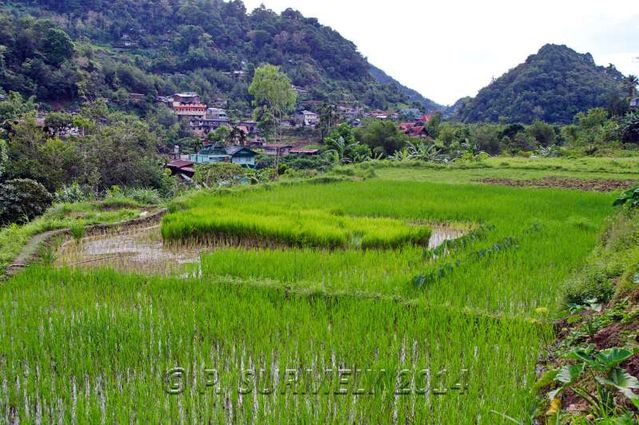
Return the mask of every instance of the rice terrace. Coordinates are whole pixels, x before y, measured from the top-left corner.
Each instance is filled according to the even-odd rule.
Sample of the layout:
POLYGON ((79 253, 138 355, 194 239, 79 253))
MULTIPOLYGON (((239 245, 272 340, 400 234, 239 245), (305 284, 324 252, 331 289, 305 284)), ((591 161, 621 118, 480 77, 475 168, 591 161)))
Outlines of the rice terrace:
POLYGON ((521 5, 504 1, 158 0, 4 0, 0 2, 0 425, 285 425, 639 425, 639 72, 637 0, 563 2, 542 0, 521 5))
MULTIPOLYGON (((159 226, 142 227, 145 242, 193 260, 181 262, 168 255, 148 264, 127 252, 126 228, 95 235, 67 236, 57 253, 49 251, 41 261, 1 285, 0 292, 0 348, 3 422, 21 418, 21 423, 123 423, 133 418, 140 423, 504 423, 533 417, 539 402, 534 389, 540 360, 554 338, 553 319, 561 307, 567 284, 584 267, 613 216, 614 193, 555 188, 514 187, 479 183, 477 177, 498 178, 507 167, 489 164, 487 168, 398 166, 364 167, 367 178, 343 177, 191 193, 171 203, 159 226), (122 248, 120 258, 97 262, 73 260, 102 238, 122 248), (455 230, 429 247, 432 231, 455 230), (176 267, 162 268, 161 262, 174 262, 176 267)), ((603 179, 597 171, 520 169, 523 178, 565 175, 585 181, 603 179)), ((639 174, 620 168, 605 178, 636 179, 639 174)))

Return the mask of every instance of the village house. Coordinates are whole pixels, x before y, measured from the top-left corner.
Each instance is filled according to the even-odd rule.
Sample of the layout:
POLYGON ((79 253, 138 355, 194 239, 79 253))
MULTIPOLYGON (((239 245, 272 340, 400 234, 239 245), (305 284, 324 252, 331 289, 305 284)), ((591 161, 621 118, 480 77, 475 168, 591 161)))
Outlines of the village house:
POLYGON ((247 135, 252 135, 257 133, 258 129, 258 123, 255 121, 243 121, 245 120, 237 122, 236 126, 240 128, 245 128, 247 131, 247 135))
POLYGON ((173 98, 173 96, 156 96, 155 100, 156 102, 165 104, 167 106, 172 108, 173 98))
POLYGON ((378 110, 373 110, 375 111, 372 111, 366 116, 371 117, 380 120, 384 120, 388 119, 388 113, 384 111, 378 110))
POLYGON ((631 109, 639 109, 639 97, 636 97, 632 99, 631 100, 629 104, 629 105, 631 109))
POLYGON ((302 97, 308 94, 308 92, 307 90, 303 88, 298 86, 292 85, 293 90, 294 90, 299 97, 302 97))
POLYGON ((182 177, 188 180, 192 179, 195 173, 194 165, 194 161, 187 160, 175 159, 167 164, 166 168, 170 170, 172 175, 182 177))
POLYGON ((427 124, 433 116, 428 114, 419 117, 416 121, 412 122, 406 122, 400 123, 399 128, 403 133, 409 136, 414 137, 420 137, 424 138, 428 136, 427 124))
POLYGON ((202 117, 195 117, 190 120, 189 125, 194 134, 202 138, 206 137, 211 132, 223 126, 229 126, 229 119, 225 110, 218 108, 208 108, 204 116, 202 117))
POLYGON ((206 115, 207 105, 202 103, 199 94, 192 92, 187 92, 185 93, 180 93, 174 94, 173 98, 172 107, 174 111, 178 116, 193 117, 198 117, 202 118, 206 115))
POLYGON ((228 126, 228 122, 224 121, 212 120, 201 118, 194 117, 189 122, 189 126, 192 132, 197 136, 201 138, 205 138, 208 134, 223 126, 228 126))
POLYGON ((183 93, 177 93, 173 95, 173 100, 174 106, 180 105, 197 104, 201 104, 201 98, 197 93, 193 92, 185 92, 183 93))
POLYGON ((301 156, 314 156, 319 154, 321 150, 317 149, 309 149, 298 148, 294 149, 290 149, 290 155, 301 156))
POLYGON ((129 98, 132 103, 140 103, 144 101, 145 99, 145 95, 141 93, 129 93, 129 98))
POLYGON ((190 160, 196 164, 227 163, 234 163, 249 168, 254 168, 255 166, 256 153, 252 150, 248 148, 240 146, 231 146, 227 147, 220 144, 205 147, 196 154, 190 155, 190 160))
POLYGON ((307 110, 303 110, 298 116, 298 119, 301 124, 306 127, 314 127, 320 124, 320 119, 319 115, 313 112, 307 110))
POLYGON ((229 120, 228 116, 225 110, 220 108, 215 108, 211 107, 213 108, 208 108, 205 115, 205 119, 212 120, 216 120, 224 122, 228 122, 229 120))
POLYGON ((273 156, 284 157, 289 155, 292 148, 292 145, 282 144, 263 144, 262 148, 265 154, 269 156, 273 156))

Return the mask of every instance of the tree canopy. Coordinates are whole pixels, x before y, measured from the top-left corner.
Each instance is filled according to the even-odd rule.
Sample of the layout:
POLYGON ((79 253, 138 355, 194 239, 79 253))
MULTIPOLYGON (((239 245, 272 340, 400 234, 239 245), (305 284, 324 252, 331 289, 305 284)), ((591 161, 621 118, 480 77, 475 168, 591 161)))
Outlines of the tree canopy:
POLYGON ((536 54, 531 56, 522 64, 511 70, 480 91, 476 97, 465 101, 457 106, 457 117, 466 122, 487 122, 530 123, 541 120, 551 123, 569 124, 576 114, 597 107, 606 107, 624 95, 624 76, 612 66, 606 67, 597 66, 590 54, 580 54, 565 46, 553 45, 546 45, 536 54))

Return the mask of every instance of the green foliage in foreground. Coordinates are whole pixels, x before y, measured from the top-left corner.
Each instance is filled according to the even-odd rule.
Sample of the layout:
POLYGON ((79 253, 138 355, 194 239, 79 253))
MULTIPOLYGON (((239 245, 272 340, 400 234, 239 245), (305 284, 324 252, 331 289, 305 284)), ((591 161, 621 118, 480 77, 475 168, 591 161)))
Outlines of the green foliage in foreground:
POLYGON ((330 210, 303 208, 289 208, 283 205, 276 206, 244 204, 240 210, 236 206, 237 198, 229 196, 211 197, 205 193, 193 199, 192 204, 198 207, 175 213, 164 218, 162 224, 162 235, 166 241, 176 241, 188 239, 251 246, 281 245, 303 247, 313 246, 323 248, 385 248, 398 247, 408 244, 427 244, 431 233, 426 226, 412 226, 399 220, 387 218, 345 216, 341 210, 330 210))
POLYGON ((392 423, 395 417, 400 423, 493 424, 505 423, 492 410, 528 416, 534 407, 534 396, 521 389, 534 380, 534 362, 551 335, 549 327, 520 320, 500 320, 384 301, 316 295, 303 296, 285 291, 226 284, 217 281, 145 278, 100 271, 85 274, 34 267, 2 287, 0 294, 0 380, 8 387, 0 399, 0 422, 18 416, 21 422, 34 421, 38 414, 44 423, 100 423, 127 422, 132 418, 142 423, 192 422, 199 423, 392 423), (302 394, 303 386, 286 387, 284 369, 312 370, 316 377, 308 380, 317 389, 324 369, 355 368, 386 369, 391 375, 403 368, 410 369, 409 377, 423 369, 430 370, 408 386, 427 388, 427 394, 394 395, 398 382, 393 375, 383 379, 386 392, 369 377, 352 378, 350 384, 343 385, 349 395, 335 395, 337 378, 317 394, 302 394), (185 390, 181 395, 165 394, 165 370, 178 366, 186 369, 185 390), (265 369, 263 377, 248 395, 238 396, 243 370, 265 369), (205 367, 218 369, 219 385, 205 388, 205 367), (281 378, 274 394, 262 394, 257 391, 271 385, 277 372, 281 378), (356 382, 367 388, 378 388, 375 394, 354 396, 356 382))
POLYGON ((636 303, 639 278, 637 267, 639 260, 639 225, 637 210, 620 210, 610 219, 600 243, 589 258, 587 267, 572 278, 566 292, 567 309, 560 333, 561 339, 551 350, 547 370, 538 381, 536 385, 545 396, 548 407, 545 411, 549 423, 565 424, 586 423, 586 416, 591 423, 635 424, 639 418, 636 410, 639 406, 639 396, 633 392, 639 388, 636 365, 637 318, 639 314, 639 307, 636 303), (576 415, 569 407, 578 402, 585 407, 576 415))

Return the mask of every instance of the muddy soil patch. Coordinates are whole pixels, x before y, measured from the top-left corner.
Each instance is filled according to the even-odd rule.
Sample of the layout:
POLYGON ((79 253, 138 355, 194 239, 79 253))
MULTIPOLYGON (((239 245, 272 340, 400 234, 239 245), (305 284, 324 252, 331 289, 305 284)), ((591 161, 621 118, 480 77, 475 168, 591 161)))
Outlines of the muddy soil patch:
POLYGON ((627 189, 637 184, 637 180, 623 180, 585 179, 551 176, 538 179, 523 180, 503 178, 484 178, 477 181, 487 184, 511 186, 512 187, 526 187, 549 188, 574 189, 586 191, 607 192, 627 189))
POLYGON ((193 246, 188 247, 184 246, 178 248, 165 246, 160 235, 159 224, 143 227, 131 227, 97 234, 77 240, 68 240, 60 247, 56 256, 56 265, 82 268, 109 267, 120 271, 167 275, 191 273, 198 269, 202 248, 193 246))
MULTIPOLYGON (((246 247, 239 241, 219 240, 214 243, 210 241, 191 241, 180 243, 165 243, 162 239, 159 223, 141 226, 131 226, 123 228, 108 229, 101 233, 94 233, 79 240, 68 239, 60 247, 56 255, 55 265, 72 267, 87 268, 106 267, 125 272, 133 272, 149 274, 192 276, 197 274, 200 268, 200 255, 205 252, 232 246, 246 247)), ((466 231, 439 225, 432 228, 432 234, 429 241, 429 249, 435 248, 446 241, 463 236, 466 231)), ((257 247, 263 249, 283 248, 269 245, 257 247)), ((255 250, 255 245, 248 247, 255 250)))

